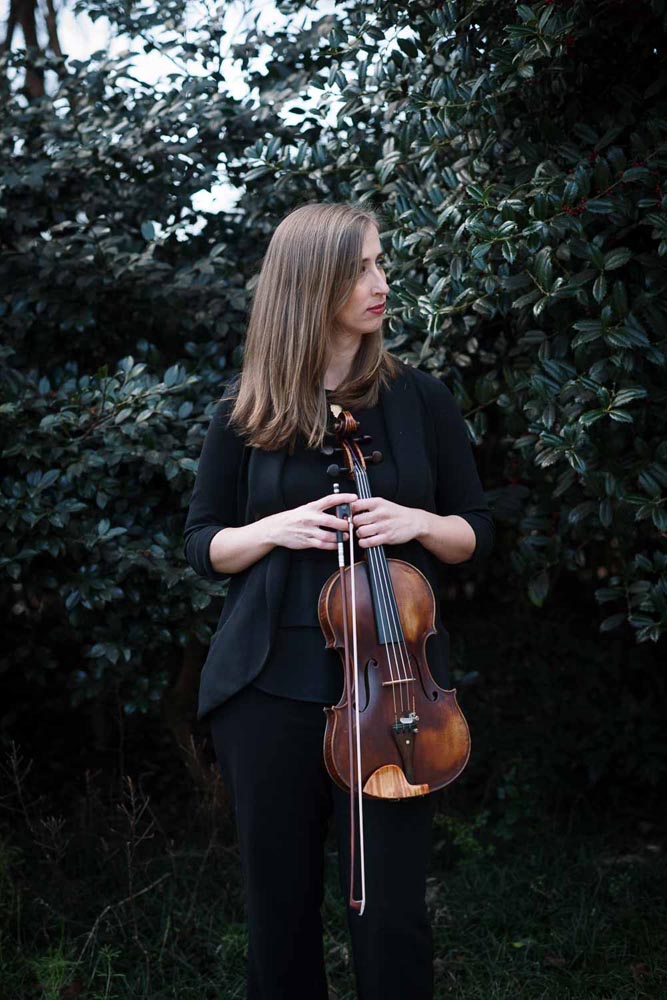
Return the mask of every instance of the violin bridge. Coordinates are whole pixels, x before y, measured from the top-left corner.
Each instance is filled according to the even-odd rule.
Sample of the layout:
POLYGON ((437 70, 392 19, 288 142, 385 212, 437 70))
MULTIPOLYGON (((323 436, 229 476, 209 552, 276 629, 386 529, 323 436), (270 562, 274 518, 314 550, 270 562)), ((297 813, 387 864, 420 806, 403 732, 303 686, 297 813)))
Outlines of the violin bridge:
POLYGON ((382 681, 382 686, 386 686, 390 685, 410 683, 414 683, 415 679, 414 676, 410 678, 405 678, 396 680, 386 681, 382 681))

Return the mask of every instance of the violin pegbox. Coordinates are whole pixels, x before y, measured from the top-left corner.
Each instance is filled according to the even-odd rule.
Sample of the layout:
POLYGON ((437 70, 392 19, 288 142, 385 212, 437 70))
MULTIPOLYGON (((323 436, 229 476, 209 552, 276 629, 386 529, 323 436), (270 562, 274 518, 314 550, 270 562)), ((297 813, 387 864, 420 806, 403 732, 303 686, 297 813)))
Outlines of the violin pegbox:
POLYGON ((340 452, 345 461, 344 465, 332 464, 327 469, 327 474, 336 479, 341 473, 346 473, 350 478, 355 479, 355 466, 365 469, 367 463, 378 464, 383 458, 381 451, 375 450, 369 455, 363 455, 359 444, 366 444, 372 440, 371 435, 361 435, 357 433, 360 427, 359 423, 349 411, 345 410, 338 404, 330 403, 329 408, 333 417, 332 428, 327 433, 334 436, 339 444, 336 446, 329 444, 322 446, 321 452, 328 457, 340 452))

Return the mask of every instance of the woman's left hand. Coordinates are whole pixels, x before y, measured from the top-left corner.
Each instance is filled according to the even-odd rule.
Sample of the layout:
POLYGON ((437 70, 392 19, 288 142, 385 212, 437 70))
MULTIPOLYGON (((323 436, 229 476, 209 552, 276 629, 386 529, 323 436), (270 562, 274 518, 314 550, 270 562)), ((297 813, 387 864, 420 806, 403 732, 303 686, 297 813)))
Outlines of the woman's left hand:
POLYGON ((357 499, 350 504, 355 535, 361 547, 390 544, 403 544, 415 538, 421 529, 420 510, 406 507, 395 503, 381 497, 372 497, 357 499))

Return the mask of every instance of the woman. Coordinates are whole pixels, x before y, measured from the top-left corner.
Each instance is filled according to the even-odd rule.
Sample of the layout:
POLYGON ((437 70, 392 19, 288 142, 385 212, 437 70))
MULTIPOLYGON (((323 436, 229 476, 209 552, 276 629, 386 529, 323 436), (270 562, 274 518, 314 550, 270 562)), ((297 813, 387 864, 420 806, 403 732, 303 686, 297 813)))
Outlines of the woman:
MULTIPOLYGON (((329 779, 323 760, 324 706, 336 704, 343 690, 340 654, 325 647, 316 611, 321 586, 337 568, 336 530, 349 527, 335 512, 335 504, 350 502, 357 560, 372 545, 387 545, 387 555, 404 559, 421 569, 436 593, 443 564, 482 558, 492 548, 493 528, 462 419, 450 392, 438 379, 405 365, 384 349, 382 331, 387 288, 377 214, 359 205, 310 203, 291 211, 275 230, 263 262, 250 315, 241 377, 229 386, 214 413, 205 439, 185 528, 185 552, 190 565, 206 578, 231 582, 202 673, 198 716, 209 718, 216 755, 233 803, 246 893, 248 924, 248 997, 252 1000, 326 999, 321 917, 324 845, 331 816, 337 831, 340 879, 344 897, 349 883, 349 798, 329 779), (327 470, 332 460, 321 452, 330 402, 351 410, 383 460, 368 467, 372 497, 360 500, 344 479, 336 497, 327 470)), ((426 1000, 433 996, 432 939, 424 897, 435 794, 395 802, 366 799, 364 811, 367 904, 363 915, 347 911, 359 1000, 426 1000)), ((437 634, 427 641, 427 658, 436 681, 447 688, 448 637, 437 613, 437 634)))

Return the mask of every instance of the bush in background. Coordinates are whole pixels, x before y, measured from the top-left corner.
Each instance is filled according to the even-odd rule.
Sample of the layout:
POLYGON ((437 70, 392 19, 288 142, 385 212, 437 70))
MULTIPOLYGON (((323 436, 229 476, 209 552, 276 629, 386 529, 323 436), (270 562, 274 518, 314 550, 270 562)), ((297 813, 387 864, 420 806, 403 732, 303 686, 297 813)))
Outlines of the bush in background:
POLYGON ((90 7, 206 69, 204 74, 180 72, 161 93, 143 84, 128 89, 129 63, 100 56, 67 66, 54 97, 28 103, 4 83, 2 195, 0 297, 5 335, 1 375, 6 474, 0 501, 3 626, 18 655, 1 663, 15 673, 16 707, 4 716, 5 729, 16 724, 40 684, 64 711, 69 700, 145 712, 162 700, 172 680, 190 715, 197 670, 218 614, 220 588, 194 577, 182 558, 182 527, 201 439, 227 374, 238 365, 252 279, 270 233, 287 210, 309 199, 361 200, 382 209, 389 260, 388 346, 399 356, 446 379, 465 414, 499 529, 495 555, 481 571, 452 566, 444 616, 467 637, 466 619, 496 638, 494 669, 474 635, 456 646, 459 678, 479 673, 480 700, 507 706, 504 685, 512 678, 515 716, 508 723, 504 775, 534 756, 537 777, 576 775, 580 786, 619 776, 618 755, 626 747, 623 782, 654 785, 666 767, 655 707, 665 681, 655 646, 667 626, 665 558, 665 372, 667 212, 664 17, 660 3, 505 3, 346 4, 302 30, 299 3, 282 2, 286 23, 271 33, 250 30, 234 50, 255 96, 241 102, 226 95, 217 63, 223 30, 215 19, 161 42, 159 6, 136 23, 109 4, 90 7), (241 194, 234 211, 193 215, 190 198, 221 170, 241 194), (547 718, 558 723, 547 751, 534 755, 547 718), (271 51, 264 69, 252 60, 266 44, 271 51), (541 641, 513 645, 521 628, 541 641), (571 712, 560 714, 565 689, 571 712), (645 747, 651 766, 633 752, 645 747))

